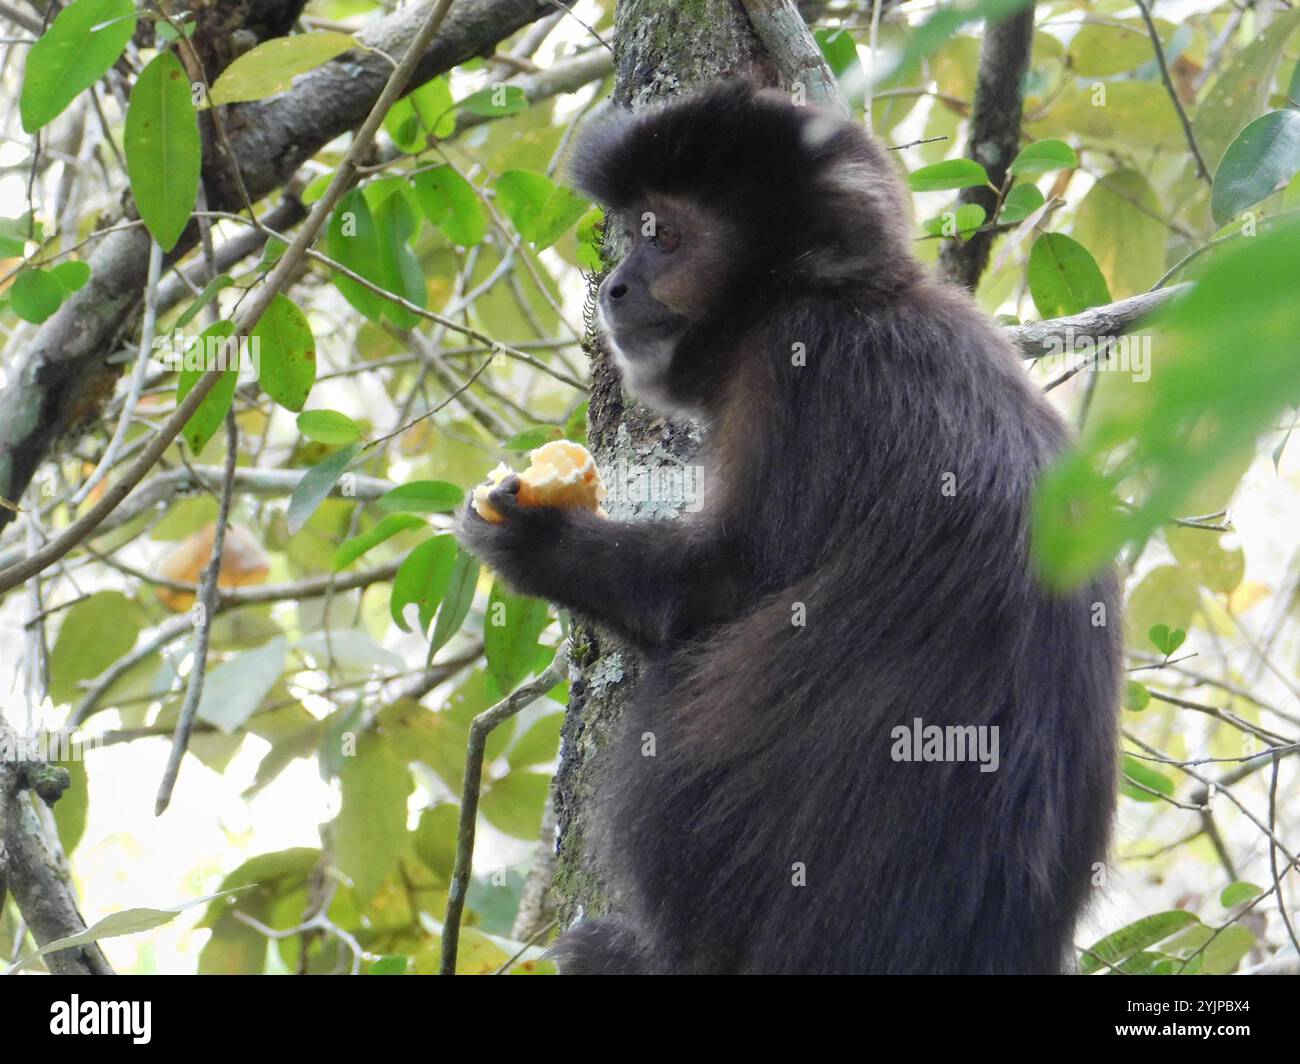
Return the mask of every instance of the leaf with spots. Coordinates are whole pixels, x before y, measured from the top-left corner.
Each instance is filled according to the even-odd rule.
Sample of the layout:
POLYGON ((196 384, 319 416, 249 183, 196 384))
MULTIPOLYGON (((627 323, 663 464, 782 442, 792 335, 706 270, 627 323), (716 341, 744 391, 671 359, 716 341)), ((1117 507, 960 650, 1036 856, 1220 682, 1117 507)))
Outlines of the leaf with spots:
POLYGON ((283 294, 276 296, 250 335, 254 343, 254 356, 258 361, 259 382, 270 397, 282 406, 294 412, 301 411, 315 381, 316 371, 315 341, 310 326, 301 310, 283 294))
POLYGON ((172 250, 186 226, 195 204, 201 166, 201 144, 196 114, 191 97, 191 84, 179 60, 171 52, 162 52, 142 71, 132 91, 126 118, 124 139, 130 183, 139 213, 146 227, 164 250, 172 250))

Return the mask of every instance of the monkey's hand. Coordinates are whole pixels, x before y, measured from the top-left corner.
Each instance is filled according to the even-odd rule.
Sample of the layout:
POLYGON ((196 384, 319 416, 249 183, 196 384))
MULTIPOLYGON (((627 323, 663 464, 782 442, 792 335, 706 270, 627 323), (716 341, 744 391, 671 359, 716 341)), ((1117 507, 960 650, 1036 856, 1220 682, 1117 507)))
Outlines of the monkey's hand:
POLYGON ((745 598, 747 582, 732 560, 712 541, 691 533, 683 522, 663 520, 628 522, 612 521, 585 509, 519 505, 519 477, 510 475, 492 489, 487 500, 502 518, 498 524, 483 519, 469 502, 461 519, 458 534, 463 545, 502 577, 516 592, 543 598, 586 615, 618 633, 623 638, 649 649, 689 635, 704 625, 735 615, 745 598))
POLYGON ((499 522, 489 522, 478 513, 470 497, 459 524, 458 537, 466 549, 499 574, 516 592, 556 599, 560 599, 556 568, 566 565, 561 547, 573 516, 569 510, 545 506, 522 506, 519 501, 520 478, 512 474, 493 487, 486 500, 501 518, 499 522))

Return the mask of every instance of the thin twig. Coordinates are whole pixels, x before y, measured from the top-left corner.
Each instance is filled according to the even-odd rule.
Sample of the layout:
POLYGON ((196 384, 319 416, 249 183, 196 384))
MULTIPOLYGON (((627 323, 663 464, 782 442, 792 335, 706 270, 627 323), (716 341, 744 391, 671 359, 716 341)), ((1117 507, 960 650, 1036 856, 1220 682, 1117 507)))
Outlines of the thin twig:
POLYGON ((98 464, 72 497, 71 504, 74 508, 85 500, 113 466, 124 443, 143 388, 152 351, 157 315, 157 298, 163 255, 162 249, 156 240, 150 240, 151 246, 139 348, 129 387, 116 428, 98 464))
MULTIPOLYGON (((293 242, 279 259, 260 288, 237 316, 231 340, 246 338, 274 299, 297 271, 310 246, 355 177, 356 165, 369 149, 389 108, 397 101, 451 6, 451 0, 436 0, 350 146, 331 183, 314 206, 293 242)), ((0 572, 0 596, 65 556, 111 513, 154 466, 225 372, 216 366, 198 379, 189 393, 154 436, 139 458, 88 512, 70 525, 64 533, 18 564, 0 572)))
MULTIPOLYGON (((1292 943, 1298 954, 1300 954, 1300 942, 1288 910, 1277 859, 1277 845, 1270 839, 1269 853, 1271 873, 1276 891, 1279 913, 1292 943)), ((1279 777, 1280 757, 1275 757, 1272 762, 1269 795, 1268 823, 1271 829, 1276 829, 1276 802, 1279 777)))
POLYGON ((1169 97, 1176 111, 1198 171, 1198 175, 1207 183, 1212 184, 1212 179, 1198 146, 1191 124, 1183 107, 1171 78, 1158 32, 1149 11, 1149 0, 1135 0, 1145 22, 1164 84, 1169 97))
POLYGON ((234 474, 238 457, 238 431, 233 406, 225 417, 227 456, 211 557, 202 575, 198 597, 201 608, 195 636, 195 648, 185 699, 179 712, 172 746, 156 799, 155 816, 161 815, 169 805, 181 763, 185 753, 204 689, 210 634, 217 603, 218 582, 224 554, 226 533, 234 490, 234 474))
POLYGON ((551 664, 533 680, 521 686, 491 708, 475 716, 470 726, 461 799, 456 853, 442 935, 441 975, 455 974, 460 925, 472 868, 477 814, 487 737, 497 727, 513 717, 564 679, 568 658, 568 644, 566 640, 557 649, 551 664))

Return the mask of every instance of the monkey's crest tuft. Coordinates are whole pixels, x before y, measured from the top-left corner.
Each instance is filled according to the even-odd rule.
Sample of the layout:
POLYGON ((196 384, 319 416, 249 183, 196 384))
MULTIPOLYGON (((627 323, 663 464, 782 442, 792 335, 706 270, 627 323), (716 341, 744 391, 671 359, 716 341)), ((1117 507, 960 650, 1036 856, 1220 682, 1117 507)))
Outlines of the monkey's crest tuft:
POLYGON ((906 284, 920 274, 910 250, 910 210, 905 192, 885 151, 854 123, 824 109, 794 105, 785 94, 741 80, 721 83, 689 96, 632 114, 621 112, 586 129, 568 167, 571 183, 612 210, 632 210, 654 195, 685 198, 719 212, 737 226, 766 275, 825 284, 869 284, 887 277, 906 284))

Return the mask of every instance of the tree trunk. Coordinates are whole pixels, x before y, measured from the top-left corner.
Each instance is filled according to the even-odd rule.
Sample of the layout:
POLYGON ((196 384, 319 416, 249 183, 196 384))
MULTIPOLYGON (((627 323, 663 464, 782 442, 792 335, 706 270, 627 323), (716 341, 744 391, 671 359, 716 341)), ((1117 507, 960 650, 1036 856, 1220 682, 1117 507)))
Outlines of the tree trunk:
MULTIPOLYGON (((621 0, 616 9, 614 43, 617 74, 613 105, 635 110, 717 80, 744 74, 766 84, 777 84, 778 75, 754 32, 739 0, 621 0)), ((567 926, 578 914, 604 909, 603 891, 584 849, 585 825, 594 782, 593 769, 599 752, 636 686, 639 661, 630 650, 592 627, 577 623, 572 642, 573 681, 554 792, 558 853, 553 889, 560 926, 567 926)), ((609 356, 592 333, 586 345, 593 364, 589 414, 589 442, 599 466, 607 475, 612 498, 607 506, 613 518, 626 520, 680 514, 682 501, 639 497, 632 483, 659 470, 678 471, 691 468, 699 440, 697 427, 686 421, 666 418, 626 399, 609 356)), ((607 241, 606 252, 618 257, 607 241)))

